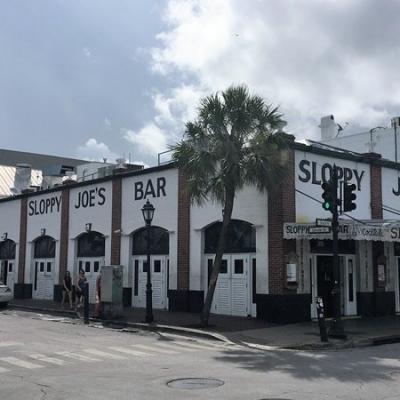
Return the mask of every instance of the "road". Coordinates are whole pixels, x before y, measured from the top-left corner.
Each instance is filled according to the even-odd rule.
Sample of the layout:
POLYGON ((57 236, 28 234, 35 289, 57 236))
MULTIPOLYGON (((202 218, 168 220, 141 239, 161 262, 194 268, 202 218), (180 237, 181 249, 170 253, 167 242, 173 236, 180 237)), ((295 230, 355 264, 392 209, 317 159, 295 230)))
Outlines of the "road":
POLYGON ((257 400, 261 399, 320 400, 329 399, 396 400, 400 398, 400 345, 396 344, 377 347, 340 351, 318 352, 290 351, 267 351, 223 343, 148 332, 124 332, 114 329, 72 324, 69 320, 53 321, 48 317, 35 314, 7 310, 0 313, 0 400, 6 400, 97 399, 128 400, 211 399, 238 399, 257 400), (205 387, 206 381, 185 383, 177 388, 168 386, 168 382, 181 378, 217 378, 223 385, 215 387, 205 387))

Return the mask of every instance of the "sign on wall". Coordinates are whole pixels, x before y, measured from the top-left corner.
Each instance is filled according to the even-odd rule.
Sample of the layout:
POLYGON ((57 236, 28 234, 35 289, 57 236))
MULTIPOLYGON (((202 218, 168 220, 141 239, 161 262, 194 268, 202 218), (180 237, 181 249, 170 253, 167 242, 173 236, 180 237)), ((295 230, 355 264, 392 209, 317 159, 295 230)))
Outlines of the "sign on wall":
POLYGON ((400 220, 400 171, 387 168, 382 168, 382 195, 383 217, 385 219, 391 219, 400 220))
POLYGON ((351 216, 360 219, 370 219, 371 214, 370 203, 370 164, 358 163, 354 161, 324 156, 317 154, 297 150, 295 153, 295 175, 296 197, 296 222, 307 223, 314 222, 316 218, 327 218, 331 217, 331 213, 323 209, 321 204, 322 198, 322 192, 321 184, 330 180, 335 166, 336 168, 339 182, 351 183, 356 185, 356 198, 357 209, 351 213, 351 216))
POLYGON ((60 212, 61 206, 61 194, 57 193, 44 198, 32 198, 28 203, 28 215, 31 216, 49 214, 57 213, 60 212))

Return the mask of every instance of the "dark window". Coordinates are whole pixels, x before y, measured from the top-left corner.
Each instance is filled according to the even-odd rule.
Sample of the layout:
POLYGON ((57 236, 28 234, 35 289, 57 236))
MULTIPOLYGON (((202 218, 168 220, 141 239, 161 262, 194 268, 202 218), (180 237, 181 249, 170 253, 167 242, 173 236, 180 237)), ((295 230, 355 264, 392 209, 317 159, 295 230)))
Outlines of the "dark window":
POLYGON ((44 262, 40 262, 40 272, 44 272, 44 267, 45 263, 44 262))
POLYGON ((99 261, 95 261, 94 264, 94 272, 99 272, 99 261))
POLYGON ((56 244, 55 240, 51 237, 47 236, 44 236, 39 238, 35 241, 34 248, 34 257, 37 258, 55 258, 55 248, 56 244))
POLYGON ((209 286, 212 270, 213 264, 213 259, 208 259, 207 265, 208 269, 208 280, 207 278, 208 286, 209 286))
POLYGON ((253 303, 256 303, 256 258, 253 258, 252 261, 252 293, 253 303))
POLYGON ((348 272, 349 288, 349 302, 353 302, 354 300, 354 296, 353 277, 353 262, 354 261, 350 260, 348 262, 348 266, 349 274, 348 272))
MULTIPOLYGON (((150 254, 159 255, 169 255, 169 235, 168 231, 162 228, 158 227, 150 227, 150 254)), ((132 255, 147 255, 147 228, 143 228, 133 234, 132 237, 133 244, 132 249, 132 255)))
POLYGON ((105 237, 100 233, 93 231, 91 231, 80 236, 78 240, 78 257, 104 257, 105 253, 105 237))
POLYGON ((81 261, 79 261, 79 271, 83 270, 83 262, 81 261))
POLYGON ((143 272, 146 272, 147 274, 148 269, 148 265, 147 261, 143 261, 143 272))
POLYGON ((234 260, 234 273, 237 274, 243 274, 244 270, 243 260, 241 259, 238 259, 234 260))
POLYGON ((0 259, 4 260, 15 259, 15 246, 16 248, 15 242, 9 239, 6 240, 1 242, 0 243, 0 259))
POLYGON ((394 255, 396 256, 400 256, 400 242, 395 242, 394 245, 394 255))
POLYGON ((51 272, 52 268, 52 263, 51 262, 47 262, 47 272, 51 272))
POLYGON ((227 260, 223 260, 225 259, 221 260, 220 273, 221 274, 227 274, 228 270, 227 272, 227 260))
POLYGON ((90 261, 86 261, 85 264, 85 271, 86 273, 90 273, 90 263, 91 265, 90 261))
POLYGON ((9 272, 12 272, 13 270, 13 263, 9 263, 8 267, 9 265, 9 272))
MULTIPOLYGON (((256 236, 254 226, 247 222, 236 220, 232 220, 228 228, 226 245, 224 251, 226 253, 248 253, 256 251, 256 236)), ((205 253, 216 253, 217 246, 220 233, 222 226, 222 222, 216 222, 205 230, 205 253)))
POLYGON ((154 263, 154 273, 160 273, 161 271, 161 261, 159 260, 155 260, 154 263))
MULTIPOLYGON (((321 240, 312 239, 310 242, 310 249, 311 253, 332 254, 332 240, 321 240)), ((355 241, 351 240, 338 240, 338 254, 355 254, 355 241)))

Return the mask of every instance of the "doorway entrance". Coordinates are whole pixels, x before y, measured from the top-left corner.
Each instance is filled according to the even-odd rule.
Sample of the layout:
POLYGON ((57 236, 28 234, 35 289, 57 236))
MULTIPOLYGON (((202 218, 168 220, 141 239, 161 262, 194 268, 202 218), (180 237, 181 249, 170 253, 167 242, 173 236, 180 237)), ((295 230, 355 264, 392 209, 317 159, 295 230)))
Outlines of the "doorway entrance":
POLYGON ((13 293, 14 288, 15 278, 15 242, 9 239, 0 242, 0 281, 7 285, 13 293))
MULTIPOLYGON (((357 314, 356 291, 356 282, 355 259, 354 255, 339 255, 339 278, 340 296, 341 314, 348 316, 357 314)), ((316 292, 313 297, 322 297, 324 303, 325 317, 333 317, 333 298, 332 291, 334 286, 333 271, 333 257, 329 255, 316 255, 316 292)))

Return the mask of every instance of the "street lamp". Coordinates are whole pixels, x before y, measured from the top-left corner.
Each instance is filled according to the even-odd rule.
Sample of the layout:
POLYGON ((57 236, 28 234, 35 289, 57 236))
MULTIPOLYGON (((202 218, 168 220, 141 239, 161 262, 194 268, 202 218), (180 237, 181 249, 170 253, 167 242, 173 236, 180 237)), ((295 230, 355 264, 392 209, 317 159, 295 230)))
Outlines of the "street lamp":
POLYGON ((150 238, 151 224, 154 214, 155 209, 153 205, 147 200, 146 204, 143 206, 142 210, 143 217, 146 225, 147 235, 147 273, 146 296, 146 313, 145 322, 150 323, 154 321, 152 306, 152 289, 151 276, 150 253, 150 238))

